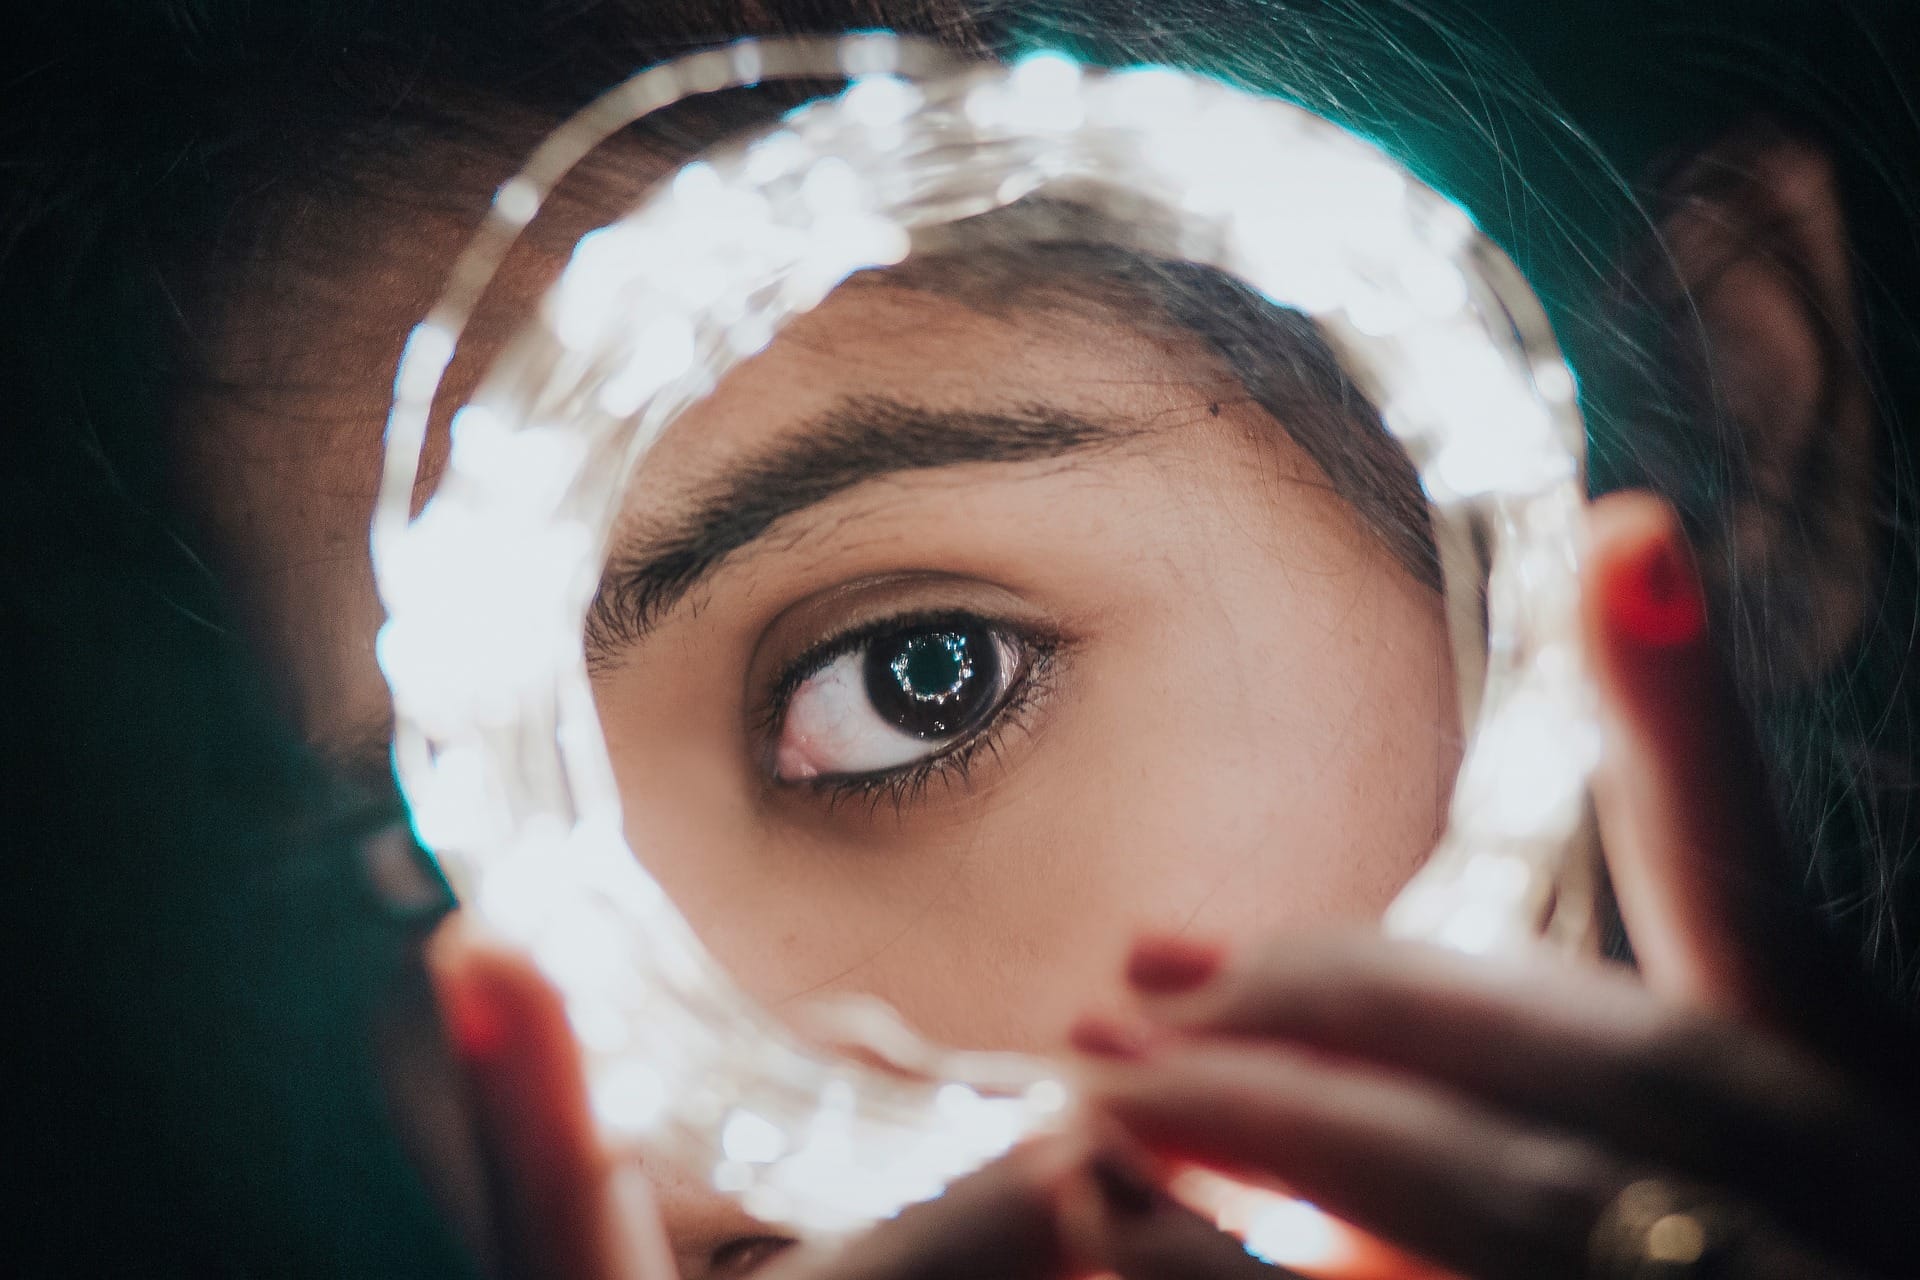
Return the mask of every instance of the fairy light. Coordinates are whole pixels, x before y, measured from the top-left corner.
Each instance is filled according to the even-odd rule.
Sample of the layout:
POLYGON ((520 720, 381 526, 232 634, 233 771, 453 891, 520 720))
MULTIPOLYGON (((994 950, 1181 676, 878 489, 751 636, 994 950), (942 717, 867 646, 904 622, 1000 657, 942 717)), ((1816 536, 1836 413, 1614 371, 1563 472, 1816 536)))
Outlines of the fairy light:
POLYGON ((1354 1262, 1354 1238, 1336 1222, 1307 1203, 1234 1182, 1204 1170, 1188 1168, 1175 1175, 1170 1186, 1172 1193, 1214 1222, 1217 1227, 1245 1241, 1248 1252, 1268 1263, 1318 1274, 1337 1273, 1354 1262))
MULTIPOLYGON (((395 698, 397 770, 416 822, 472 913, 531 954, 561 992, 584 1049, 593 1110, 611 1142, 673 1152, 756 1215, 807 1234, 844 1231, 899 1211, 1072 1111, 1072 1090, 1048 1062, 936 1049, 870 1011, 846 1011, 835 1039, 864 1053, 825 1050, 760 1010, 709 955, 629 847, 612 772, 584 668, 581 632, 627 477, 680 414, 851 273, 901 261, 918 233, 1069 182, 1074 197, 1138 231, 1132 247, 1211 264, 1313 318, 1409 453, 1431 500, 1471 733, 1444 839, 1386 916, 1388 930, 1481 952, 1512 950, 1536 939, 1580 837, 1597 742, 1590 683, 1575 637, 1576 549, 1583 433, 1572 376, 1526 283, 1462 212, 1369 144, 1305 110, 1162 67, 1108 72, 1045 53, 1009 65, 957 63, 924 45, 872 34, 733 45, 654 68, 615 88, 554 133, 500 190, 440 303, 412 333, 398 366, 372 548, 387 620, 376 651, 395 698), (512 242, 572 165, 638 117, 688 96, 782 77, 849 77, 849 90, 686 166, 623 218, 582 238, 559 280, 455 417, 447 470, 416 516, 413 495, 429 412, 468 316, 512 242)), ((1192 1184, 1259 1253, 1306 1263, 1341 1239, 1309 1206, 1217 1180, 1192 1184)))

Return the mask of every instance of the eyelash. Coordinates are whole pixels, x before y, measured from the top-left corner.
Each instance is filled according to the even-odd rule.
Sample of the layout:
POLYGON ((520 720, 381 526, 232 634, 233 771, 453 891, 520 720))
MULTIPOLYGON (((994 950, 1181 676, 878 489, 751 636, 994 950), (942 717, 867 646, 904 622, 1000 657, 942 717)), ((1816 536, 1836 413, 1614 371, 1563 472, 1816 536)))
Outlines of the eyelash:
POLYGON ((769 741, 777 740, 793 697, 799 687, 834 660, 876 638, 905 628, 968 624, 985 627, 1007 637, 1026 651, 1026 665, 985 723, 944 750, 909 764, 866 774, 827 776, 796 783, 827 799, 829 811, 848 801, 867 802, 870 814, 887 804, 898 813, 921 798, 933 782, 966 785, 974 767, 985 754, 997 757, 1007 734, 1027 727, 1030 714, 1051 690, 1055 663, 1063 641, 1033 628, 962 611, 947 610, 887 616, 818 642, 787 667, 777 681, 759 722, 760 733, 769 741))

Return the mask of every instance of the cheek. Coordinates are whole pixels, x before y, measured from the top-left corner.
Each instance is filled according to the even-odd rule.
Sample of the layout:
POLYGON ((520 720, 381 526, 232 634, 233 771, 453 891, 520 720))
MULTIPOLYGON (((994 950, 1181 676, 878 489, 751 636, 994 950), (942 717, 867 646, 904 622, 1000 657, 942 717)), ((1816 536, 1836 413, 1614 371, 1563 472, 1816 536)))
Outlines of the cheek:
POLYGON ((1046 960, 1021 996, 1054 1035, 1081 1008, 1124 1002, 1119 966, 1130 939, 1146 928, 1249 943, 1290 931, 1373 923, 1430 850, 1437 836, 1458 755, 1449 659, 1442 630, 1428 600, 1390 588, 1345 599, 1341 628, 1322 634, 1301 625, 1302 598, 1288 597, 1285 626, 1274 609, 1234 609, 1115 659, 1101 684, 1115 694, 1088 710, 1059 754, 1082 765, 1062 768, 1047 803, 1030 805, 1024 827, 1006 833, 1032 852, 1029 882, 1001 892, 1029 948, 1046 960))
POLYGON ((1301 599, 1288 597, 1286 629, 1265 609, 1193 613, 1181 629, 1144 626, 1131 643, 1118 635, 1075 673, 1070 697, 1033 755, 996 785, 983 809, 944 825, 922 824, 856 856, 826 840, 806 848, 743 830, 761 868, 718 897, 707 869, 706 925, 732 965, 767 999, 814 987, 879 994, 935 1038, 968 1046, 1053 1049, 1080 1012, 1126 1006, 1121 967, 1130 940, 1143 930, 1179 930, 1248 943, 1282 932, 1372 922, 1431 847, 1454 758, 1448 672, 1439 629, 1424 600, 1372 592, 1343 596, 1344 625, 1335 637, 1301 626, 1301 599))
POLYGON ((740 757, 736 718, 702 698, 722 681, 699 675, 715 653, 680 653, 677 679, 609 694, 602 710, 641 853, 724 965, 776 1012, 800 994, 857 991, 881 996, 933 1038, 973 1047, 1053 1049, 1080 1012, 1125 1006, 1120 965, 1132 937, 1151 928, 1250 943, 1277 933, 1373 921, 1431 847, 1458 754, 1450 664, 1435 602, 1391 569, 1358 561, 1277 583, 1270 563, 1249 563, 1239 584, 1226 569, 1201 585, 1188 564, 1167 591, 1135 593, 1136 607, 1074 655, 1060 695, 1035 737, 974 801, 843 830, 788 825, 760 804, 750 765, 740 757), (670 743, 648 728, 673 724, 670 743), (622 708, 648 708, 645 725, 622 708))

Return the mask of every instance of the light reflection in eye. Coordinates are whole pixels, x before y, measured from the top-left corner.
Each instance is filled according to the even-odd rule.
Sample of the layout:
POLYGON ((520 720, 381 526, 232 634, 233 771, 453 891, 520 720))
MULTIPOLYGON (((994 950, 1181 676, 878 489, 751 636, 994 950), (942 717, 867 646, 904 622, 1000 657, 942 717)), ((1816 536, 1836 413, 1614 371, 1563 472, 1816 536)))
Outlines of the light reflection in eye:
POLYGON ((1040 654, 1033 643, 977 618, 963 616, 916 622, 892 621, 842 642, 814 664, 811 673, 793 682, 779 715, 772 765, 775 780, 784 783, 877 775, 934 759, 957 744, 980 735, 1015 698, 1040 654))

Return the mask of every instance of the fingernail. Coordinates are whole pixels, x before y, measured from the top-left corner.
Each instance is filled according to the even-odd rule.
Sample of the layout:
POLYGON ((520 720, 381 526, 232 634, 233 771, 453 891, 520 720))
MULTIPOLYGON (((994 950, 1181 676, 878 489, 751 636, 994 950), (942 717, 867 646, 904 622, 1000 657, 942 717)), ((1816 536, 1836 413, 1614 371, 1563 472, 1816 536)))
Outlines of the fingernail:
POLYGON ((479 985, 456 975, 444 978, 437 984, 442 1019, 452 1046, 460 1058, 468 1062, 490 1059, 499 1053, 506 1041, 506 1023, 479 985))
POLYGON ((1069 1031, 1069 1042, 1076 1049, 1091 1056, 1117 1061, 1135 1061, 1145 1056, 1150 1046, 1149 1037, 1144 1029, 1104 1015, 1088 1014, 1078 1019, 1069 1031))
POLYGON ((1626 633, 1646 646, 1675 647, 1696 642, 1706 634, 1707 618, 1704 597, 1698 575, 1686 550, 1670 539, 1661 539, 1648 546, 1634 562, 1624 566, 1615 579, 1612 597, 1608 602, 1613 620, 1626 633))
POLYGON ((1127 981, 1136 989, 1146 994, 1167 995, 1190 992, 1210 981, 1223 967, 1225 951, 1223 944, 1172 935, 1150 935, 1136 941, 1129 955, 1126 968, 1127 981))
POLYGON ((1151 1216, 1162 1203, 1161 1193, 1148 1177, 1119 1158, 1108 1154, 1102 1154, 1091 1160, 1089 1171, 1107 1210, 1117 1218, 1136 1219, 1151 1216))

